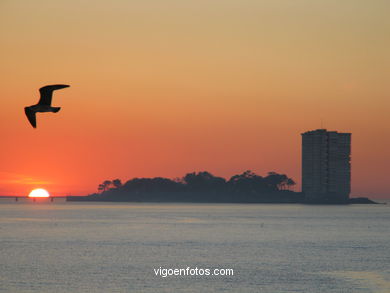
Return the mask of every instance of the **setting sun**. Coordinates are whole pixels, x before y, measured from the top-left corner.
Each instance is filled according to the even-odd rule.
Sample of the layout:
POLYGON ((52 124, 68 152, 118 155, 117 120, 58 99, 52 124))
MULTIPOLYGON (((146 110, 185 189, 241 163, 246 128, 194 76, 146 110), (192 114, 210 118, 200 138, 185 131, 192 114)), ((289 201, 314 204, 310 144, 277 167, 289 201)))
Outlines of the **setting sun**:
POLYGON ((29 197, 48 197, 50 196, 48 192, 44 189, 40 188, 36 189, 35 189, 30 192, 29 197))

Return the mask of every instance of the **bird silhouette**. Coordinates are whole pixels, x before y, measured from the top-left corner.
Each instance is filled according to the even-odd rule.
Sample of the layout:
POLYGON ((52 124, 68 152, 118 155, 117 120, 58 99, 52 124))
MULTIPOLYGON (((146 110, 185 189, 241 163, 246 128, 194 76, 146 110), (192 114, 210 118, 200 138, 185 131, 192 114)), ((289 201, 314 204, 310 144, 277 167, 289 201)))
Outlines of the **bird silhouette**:
POLYGON ((40 99, 38 103, 24 108, 26 116, 33 127, 34 128, 36 128, 36 113, 39 112, 51 112, 56 113, 62 108, 58 107, 53 107, 51 106, 52 98, 53 91, 56 90, 64 88, 69 87, 69 85, 58 84, 56 85, 48 85, 43 87, 39 89, 40 93, 40 99))

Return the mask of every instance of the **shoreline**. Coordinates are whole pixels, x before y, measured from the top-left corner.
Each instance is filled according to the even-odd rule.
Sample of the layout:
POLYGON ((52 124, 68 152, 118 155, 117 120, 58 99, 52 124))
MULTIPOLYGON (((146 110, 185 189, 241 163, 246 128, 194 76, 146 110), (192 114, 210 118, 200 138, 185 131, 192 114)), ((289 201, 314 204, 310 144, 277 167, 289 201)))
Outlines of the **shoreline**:
POLYGON ((296 201, 292 200, 268 200, 246 201, 222 201, 188 200, 180 200, 182 201, 165 199, 165 200, 160 199, 140 200, 121 199, 113 198, 98 198, 88 195, 90 196, 67 196, 65 201, 74 202, 122 202, 145 203, 208 203, 215 204, 219 203, 224 204, 294 204, 317 205, 340 205, 363 204, 387 204, 385 203, 380 203, 372 200, 366 197, 350 198, 347 202, 327 201, 314 201, 300 200, 296 201))

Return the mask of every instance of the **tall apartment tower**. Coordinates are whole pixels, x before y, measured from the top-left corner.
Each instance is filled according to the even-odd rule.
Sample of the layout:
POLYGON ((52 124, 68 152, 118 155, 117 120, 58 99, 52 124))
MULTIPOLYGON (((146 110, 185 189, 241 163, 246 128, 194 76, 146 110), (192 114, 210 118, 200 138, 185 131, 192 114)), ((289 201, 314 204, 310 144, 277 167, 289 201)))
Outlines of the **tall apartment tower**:
POLYGON ((325 129, 319 129, 302 133, 302 190, 307 200, 312 201, 319 201, 340 202, 347 201, 350 193, 351 175, 350 155, 351 151, 351 133, 339 133, 335 131, 328 131, 325 129))

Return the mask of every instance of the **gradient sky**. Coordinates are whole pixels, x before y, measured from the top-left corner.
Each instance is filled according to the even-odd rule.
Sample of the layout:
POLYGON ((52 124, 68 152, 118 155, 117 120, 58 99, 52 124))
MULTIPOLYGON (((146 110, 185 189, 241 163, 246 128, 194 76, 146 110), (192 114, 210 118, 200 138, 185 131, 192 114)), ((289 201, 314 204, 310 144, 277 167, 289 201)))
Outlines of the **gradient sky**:
POLYGON ((162 176, 172 178, 182 176, 187 172, 207 170, 214 174, 228 178, 249 168, 262 176, 269 171, 285 173, 300 183, 301 138, 299 133, 322 127, 343 132, 352 132, 352 196, 367 195, 373 198, 389 197, 390 127, 389 121, 390 73, 390 2, 386 0, 266 0, 181 0, 103 1, 1 0, 0 5, 0 105, 2 113, 0 117, 0 195, 27 195, 32 188, 44 187, 53 195, 81 195, 96 191, 97 185, 106 179, 162 176), (32 129, 24 115, 23 107, 38 102, 40 86, 56 83, 71 84, 70 88, 56 91, 52 104, 63 108, 58 114, 38 114, 38 129, 32 129))

